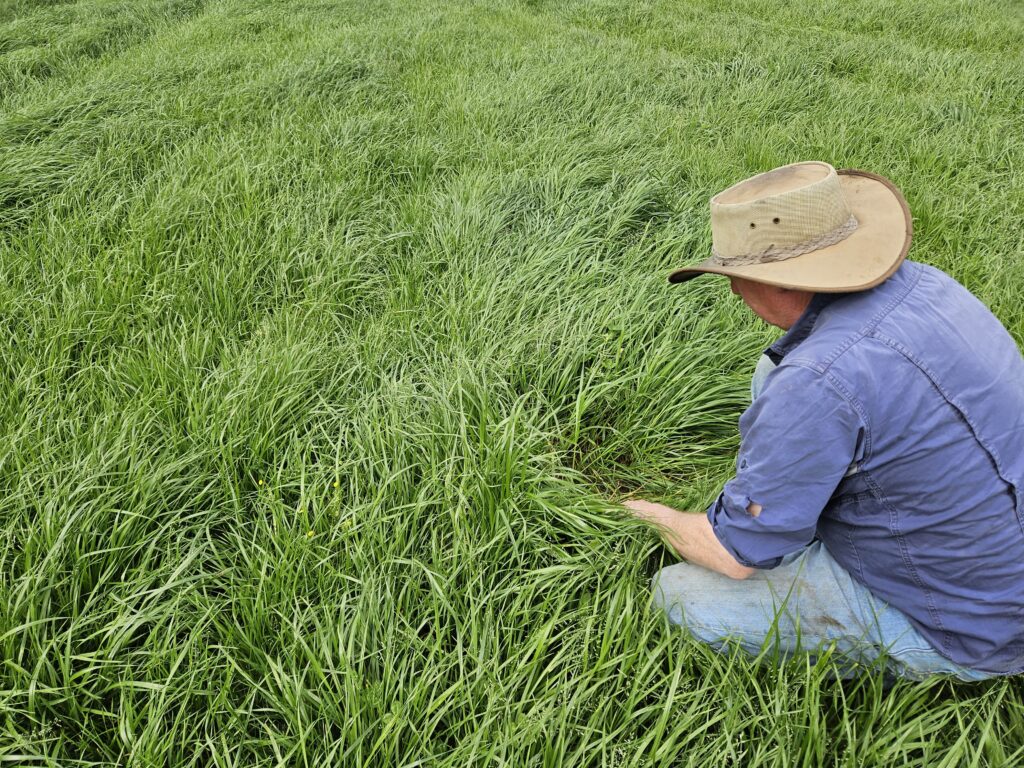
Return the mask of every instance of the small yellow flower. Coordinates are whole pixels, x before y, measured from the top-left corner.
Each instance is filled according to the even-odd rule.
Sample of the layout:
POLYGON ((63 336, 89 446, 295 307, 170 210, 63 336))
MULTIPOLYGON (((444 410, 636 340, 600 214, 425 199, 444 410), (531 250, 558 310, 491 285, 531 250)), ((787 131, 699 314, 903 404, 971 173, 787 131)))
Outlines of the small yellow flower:
POLYGON ((264 485, 264 481, 262 479, 258 480, 258 482, 259 487, 264 485))
POLYGON ((307 538, 312 538, 314 535, 314 531, 312 530, 308 530, 306 536, 307 534, 307 538))
POLYGON ((333 484, 333 486, 336 490, 337 489, 340 487, 340 483, 337 481, 336 480, 333 484))

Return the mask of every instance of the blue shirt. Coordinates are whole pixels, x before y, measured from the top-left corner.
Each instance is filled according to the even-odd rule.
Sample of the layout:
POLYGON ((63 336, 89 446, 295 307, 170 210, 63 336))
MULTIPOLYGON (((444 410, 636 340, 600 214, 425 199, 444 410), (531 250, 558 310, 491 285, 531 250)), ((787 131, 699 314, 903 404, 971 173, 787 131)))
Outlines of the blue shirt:
POLYGON ((1012 337, 982 303, 941 270, 906 261, 889 280, 866 292, 815 296, 805 313, 767 353, 779 366, 766 377, 762 392, 741 417, 737 471, 707 515, 719 540, 738 561, 750 567, 769 568, 818 537, 836 561, 874 594, 904 612, 937 651, 958 664, 992 673, 1024 672, 1024 360, 1012 337), (747 511, 751 502, 763 506, 757 517, 747 511))

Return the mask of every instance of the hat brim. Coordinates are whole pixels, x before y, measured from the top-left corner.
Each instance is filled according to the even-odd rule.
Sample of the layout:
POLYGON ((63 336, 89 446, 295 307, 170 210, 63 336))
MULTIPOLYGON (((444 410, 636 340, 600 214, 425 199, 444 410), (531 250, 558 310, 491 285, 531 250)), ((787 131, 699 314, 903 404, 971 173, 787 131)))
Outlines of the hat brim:
POLYGON ((843 240, 830 246, 782 261, 739 266, 722 266, 709 259, 695 266, 676 270, 669 275, 669 281, 676 284, 704 274, 714 274, 737 277, 765 284, 796 290, 829 293, 866 290, 880 284, 894 273, 907 255, 912 238, 912 223, 909 208, 899 189, 885 177, 862 170, 845 169, 837 171, 845 198, 858 223, 857 229, 843 240))

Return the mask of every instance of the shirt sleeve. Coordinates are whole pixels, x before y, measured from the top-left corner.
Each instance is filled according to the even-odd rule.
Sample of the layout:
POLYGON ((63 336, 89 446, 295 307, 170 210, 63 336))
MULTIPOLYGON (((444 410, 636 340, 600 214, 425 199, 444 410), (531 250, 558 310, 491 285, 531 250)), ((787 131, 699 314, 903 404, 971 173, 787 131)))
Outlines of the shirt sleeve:
POLYGON ((860 459, 867 428, 856 410, 827 375, 798 364, 782 365, 768 376, 761 393, 740 418, 741 447, 737 458, 737 471, 706 514, 718 539, 740 564, 757 568, 774 568, 786 555, 804 548, 813 539, 820 515, 852 462, 860 459), (747 510, 752 503, 762 506, 756 517, 747 510))

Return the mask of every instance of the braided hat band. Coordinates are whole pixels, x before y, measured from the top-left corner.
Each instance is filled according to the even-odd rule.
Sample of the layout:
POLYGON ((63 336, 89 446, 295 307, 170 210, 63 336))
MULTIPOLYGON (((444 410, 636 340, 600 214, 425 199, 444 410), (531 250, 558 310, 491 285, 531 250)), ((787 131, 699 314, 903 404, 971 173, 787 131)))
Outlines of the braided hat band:
POLYGON ((724 256, 712 247, 712 257, 709 261, 718 266, 740 266, 781 261, 808 253, 837 243, 845 239, 857 229, 858 223, 856 217, 851 214, 848 220, 835 229, 804 242, 782 247, 772 245, 760 253, 744 254, 733 256, 724 256))

